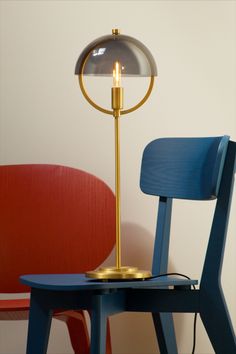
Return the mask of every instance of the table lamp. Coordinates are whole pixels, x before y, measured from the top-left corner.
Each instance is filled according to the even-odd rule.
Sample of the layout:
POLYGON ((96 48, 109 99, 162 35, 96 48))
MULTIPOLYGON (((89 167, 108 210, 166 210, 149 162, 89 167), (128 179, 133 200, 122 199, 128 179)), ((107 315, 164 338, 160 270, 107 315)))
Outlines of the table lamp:
POLYGON ((81 90, 86 100, 96 109, 106 114, 113 115, 115 126, 115 188, 116 210, 116 265, 112 267, 102 267, 96 270, 87 272, 86 276, 90 278, 105 280, 117 280, 144 279, 151 276, 150 271, 140 270, 137 267, 121 265, 121 229, 120 196, 120 146, 119 121, 120 116, 132 112, 142 106, 151 94, 154 82, 154 78, 157 74, 156 64, 152 55, 146 46, 136 39, 126 35, 122 35, 118 29, 113 29, 111 35, 106 35, 95 40, 88 45, 82 52, 77 61, 75 69, 75 73, 78 77, 81 90), (93 101, 89 95, 85 87, 84 76, 111 76, 111 109, 104 108, 93 101), (143 98, 136 104, 129 108, 124 109, 123 99, 124 97, 124 90, 121 85, 122 77, 150 77, 149 85, 143 98))

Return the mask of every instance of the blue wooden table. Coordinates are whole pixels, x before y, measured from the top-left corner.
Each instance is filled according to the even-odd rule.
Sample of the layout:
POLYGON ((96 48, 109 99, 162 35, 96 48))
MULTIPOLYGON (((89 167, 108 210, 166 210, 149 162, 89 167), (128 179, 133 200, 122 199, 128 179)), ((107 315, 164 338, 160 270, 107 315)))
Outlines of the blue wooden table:
MULTIPOLYGON (((168 303, 173 303, 173 312, 178 312, 178 307, 184 308, 188 313, 188 305, 184 300, 183 293, 185 288, 189 289, 192 284, 198 284, 196 280, 181 279, 177 277, 167 276, 145 280, 134 281, 110 282, 99 282, 86 278, 84 274, 47 274, 42 275, 25 275, 20 278, 22 283, 31 287, 31 303, 29 321, 27 349, 27 354, 45 354, 47 350, 48 341, 53 310, 58 309, 62 310, 81 309, 90 311, 91 315, 91 354, 105 354, 106 324, 107 317, 125 311, 137 311, 137 305, 140 311, 147 312, 152 311, 155 302, 155 306, 159 310, 164 312, 168 296, 169 300, 168 303), (163 289, 167 286, 176 288, 169 293, 167 289, 163 289), (148 296, 147 290, 152 290, 152 294, 147 302, 148 296), (153 297, 153 291, 157 290, 156 297, 153 297), (179 294, 181 297, 180 302, 176 301, 179 294)), ((196 307, 198 306, 197 301, 197 289, 191 292, 196 299, 196 307)))

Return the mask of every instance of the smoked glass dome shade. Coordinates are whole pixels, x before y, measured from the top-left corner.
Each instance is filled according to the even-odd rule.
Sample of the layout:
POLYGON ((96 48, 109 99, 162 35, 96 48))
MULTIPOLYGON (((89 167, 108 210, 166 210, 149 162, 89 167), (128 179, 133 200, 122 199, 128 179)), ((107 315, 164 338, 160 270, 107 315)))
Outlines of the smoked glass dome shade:
POLYGON ((129 36, 118 34, 113 34, 111 35, 107 35, 99 38, 90 43, 82 52, 77 61, 75 69, 75 74, 78 75, 105 76, 112 76, 115 62, 119 62, 121 66, 121 72, 122 76, 137 76, 146 77, 157 76, 157 68, 153 57, 149 49, 136 39, 129 36))

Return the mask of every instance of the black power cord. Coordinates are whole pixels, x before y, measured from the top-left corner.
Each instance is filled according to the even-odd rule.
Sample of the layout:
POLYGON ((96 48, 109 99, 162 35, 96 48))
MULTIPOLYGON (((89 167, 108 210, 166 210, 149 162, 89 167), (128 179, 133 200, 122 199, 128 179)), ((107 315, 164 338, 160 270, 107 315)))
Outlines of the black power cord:
MULTIPOLYGON (((175 272, 173 273, 165 273, 150 277, 145 279, 146 280, 153 279, 166 276, 178 276, 183 277, 190 280, 192 279, 186 275, 179 273, 175 273, 175 272)), ((194 314, 193 332, 193 343, 192 350, 191 354, 193 354, 195 353, 196 341, 196 333, 197 317, 197 313, 194 314)), ((194 284, 192 284, 193 289, 196 290, 196 288, 194 284)))

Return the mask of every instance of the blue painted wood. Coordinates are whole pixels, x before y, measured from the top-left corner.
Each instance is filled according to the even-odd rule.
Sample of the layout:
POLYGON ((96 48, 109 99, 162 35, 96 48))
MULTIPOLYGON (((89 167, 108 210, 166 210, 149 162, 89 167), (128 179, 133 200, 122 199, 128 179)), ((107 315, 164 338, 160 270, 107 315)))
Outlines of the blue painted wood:
POLYGON ((21 276, 20 281, 24 284, 34 288, 49 290, 62 291, 74 291, 78 290, 82 291, 89 290, 93 291, 100 290, 107 290, 121 288, 134 288, 163 287, 168 285, 173 286, 181 286, 185 285, 198 284, 197 280, 190 280, 177 277, 167 276, 159 278, 149 279, 142 281, 136 281, 104 282, 87 279, 84 274, 43 274, 41 275, 29 275, 21 276))
MULTIPOLYGON (((184 289, 180 290, 172 289, 127 289, 126 294, 126 308, 128 311, 149 312, 153 312, 154 308, 157 312, 164 313, 172 312, 175 313, 184 312, 186 313, 199 312, 200 308, 200 304, 199 300, 200 294, 199 290, 190 290, 184 289)), ((173 353, 170 351, 171 354, 173 353)))
MULTIPOLYGON (((225 177, 221 180, 228 145, 229 137, 227 136, 215 138, 195 138, 159 139, 152 142, 147 146, 143 154, 141 178, 140 185, 142 190, 146 193, 162 196, 160 199, 155 243, 154 250, 153 266, 154 272, 166 272, 168 261, 168 254, 171 210, 167 211, 167 206, 163 206, 168 197, 173 198, 198 199, 202 200, 215 198, 219 194, 218 205, 222 194, 225 190, 226 183, 231 192, 232 186, 233 170, 235 170, 235 156, 232 156, 230 162, 226 163, 224 175, 228 178, 227 182, 224 181, 225 177), (231 171, 227 171, 227 164, 231 167, 231 171), (221 182, 221 190, 219 190, 221 182)), ((203 274, 203 285, 205 279, 207 284, 206 289, 209 289, 209 278, 211 278, 211 284, 215 278, 215 283, 219 283, 219 270, 223 260, 222 256, 223 254, 224 244, 219 242, 219 231, 222 235, 226 235, 227 225, 222 222, 222 217, 217 215, 213 224, 213 230, 215 225, 215 237, 213 242, 209 243, 208 251, 203 274), (218 258, 218 265, 215 266, 216 249, 221 254, 218 258), (215 272, 215 277, 212 278, 212 272, 215 272), (214 242, 218 245, 216 248, 214 242)), ((211 286, 212 295, 205 301, 208 311, 203 311, 203 317, 207 327, 211 329, 211 336, 216 332, 217 341, 220 341, 219 330, 215 330, 215 326, 211 309, 212 305, 209 304, 209 299, 213 304, 214 294, 221 294, 216 302, 221 302, 221 323, 224 323, 227 334, 224 339, 232 344, 228 344, 229 353, 233 352, 233 347, 235 351, 235 337, 233 333, 230 318, 227 314, 227 308, 221 291, 216 291, 217 286, 211 286), (207 322, 212 324, 210 327, 207 322)), ((167 319, 166 315, 154 313, 153 318, 161 353, 176 353, 176 347, 174 339, 173 324, 173 318, 167 319), (169 337, 164 334, 170 332, 169 337)), ((218 214, 227 212, 227 207, 223 207, 218 214)), ((231 201, 230 193, 226 197, 226 202, 231 201)), ((219 347, 219 343, 217 343, 217 350, 222 350, 223 346, 219 347)), ((231 147, 228 148, 228 154, 229 156, 231 147)))
POLYGON ((29 326, 28 339, 26 353, 29 354, 46 354, 47 350, 49 336, 51 324, 52 316, 52 309, 45 305, 44 296, 37 296, 37 290, 32 289, 31 296, 30 307, 29 322, 29 326), (37 343, 37 345, 34 344, 37 343), (36 297, 35 295, 36 292, 36 297))
POLYGON ((171 215, 172 211, 172 199, 170 198, 161 197, 159 202, 156 231, 155 238, 153 258, 152 271, 152 275, 157 275, 167 273, 168 267, 169 244, 170 234, 171 215))
POLYGON ((161 354, 166 354, 170 353, 177 354, 178 352, 176 339, 174 326, 173 317, 172 313, 152 312, 152 316, 154 325, 159 348, 161 354))
POLYGON ((225 163, 224 170, 216 206, 207 250, 206 255, 201 282, 201 286, 205 287, 209 285, 209 281, 213 285, 219 284, 224 253, 226 236, 227 234, 228 222, 231 204, 232 194, 234 182, 235 165, 236 143, 232 142, 229 142, 227 157, 225 163))
POLYGON ((107 320, 108 316, 113 315, 117 313, 122 312, 126 310, 124 293, 122 290, 114 292, 106 291, 100 293, 94 294, 93 299, 91 311, 91 354, 96 354, 105 353, 106 341, 106 328, 107 320))
POLYGON ((104 311, 103 299, 102 295, 98 294, 93 297, 93 305, 91 313, 91 354, 105 353, 106 349, 106 328, 107 322, 106 311, 104 311))
MULTIPOLYGON (((172 206, 172 198, 160 197, 158 211, 156 232, 155 239, 153 259, 152 270, 153 275, 165 274, 168 270, 169 240, 170 236, 170 229, 172 206)), ((153 312, 152 316, 158 342, 159 348, 162 353, 168 353, 177 354, 177 346, 174 327, 173 317, 171 313, 163 313, 153 312)))
POLYGON ((20 278, 22 282, 32 287, 32 305, 30 316, 27 354, 46 354, 45 348, 48 338, 51 309, 59 308, 64 309, 88 309, 92 315, 92 354, 104 354, 104 347, 106 332, 106 320, 111 315, 125 311, 152 312, 161 354, 166 353, 170 354, 177 353, 173 323, 170 312, 199 312, 213 347, 217 354, 236 354, 236 343, 235 336, 220 282, 221 270, 222 266, 235 170, 236 150, 236 143, 228 141, 228 137, 217 138, 205 138, 171 139, 161 139, 156 142, 152 142, 145 151, 142 166, 141 185, 145 193, 161 195, 159 206, 153 261, 153 272, 156 274, 167 271, 171 212, 171 202, 173 197, 201 200, 217 198, 216 208, 199 290, 191 290, 190 285, 198 282, 169 276, 141 281, 100 282, 88 279, 82 274, 27 275, 20 278), (167 170, 158 171, 157 166, 152 166, 158 159, 162 169, 166 166, 167 170), (161 152, 161 158, 156 156, 156 145, 161 152), (176 170, 171 165, 174 154, 176 170), (194 155, 191 162, 189 151, 194 155))
POLYGON ((207 331, 214 349, 216 353, 236 353, 236 340, 234 331, 221 285, 221 272, 224 254, 225 244, 233 189, 236 161, 236 143, 229 142, 228 150, 226 159, 220 188, 214 216, 206 255, 203 270, 201 282, 200 286, 202 303, 200 314, 204 325, 207 331))
POLYGON ((207 138, 165 138, 155 140, 148 144, 144 151, 142 165, 140 187, 144 193, 166 197, 199 200, 209 200, 215 198, 218 189, 228 141, 230 137, 224 136, 225 137, 207 138))

